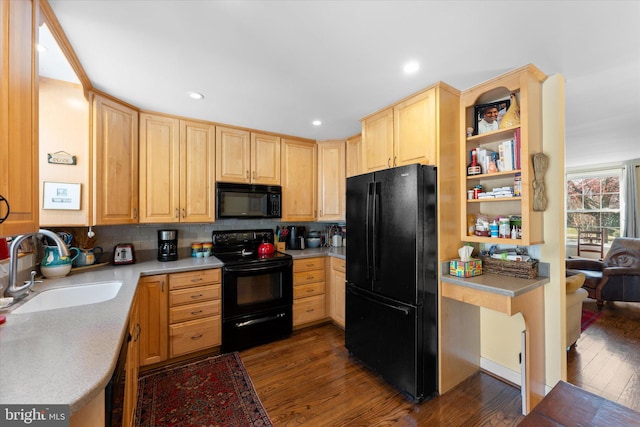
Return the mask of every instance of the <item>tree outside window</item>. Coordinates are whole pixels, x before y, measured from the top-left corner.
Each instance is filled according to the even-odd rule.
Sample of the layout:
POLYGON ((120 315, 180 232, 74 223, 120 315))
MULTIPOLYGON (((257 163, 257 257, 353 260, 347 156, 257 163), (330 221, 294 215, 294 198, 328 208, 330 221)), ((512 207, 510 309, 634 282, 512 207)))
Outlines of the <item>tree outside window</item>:
POLYGON ((567 212, 566 235, 568 241, 576 241, 578 229, 599 230, 604 229, 605 243, 620 235, 621 219, 621 198, 620 192, 621 170, 610 170, 590 173, 567 174, 567 212))

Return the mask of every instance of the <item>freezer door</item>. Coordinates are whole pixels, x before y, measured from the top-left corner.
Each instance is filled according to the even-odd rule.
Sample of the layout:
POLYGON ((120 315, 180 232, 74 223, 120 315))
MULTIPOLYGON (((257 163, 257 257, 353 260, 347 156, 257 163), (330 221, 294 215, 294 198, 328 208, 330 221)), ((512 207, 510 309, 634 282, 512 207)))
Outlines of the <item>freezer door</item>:
POLYGON ((345 344, 350 354, 378 373, 388 382, 408 394, 416 401, 421 401, 424 397, 422 354, 418 351, 421 347, 421 326, 418 322, 421 307, 395 303, 348 285, 346 296, 346 323, 345 344))

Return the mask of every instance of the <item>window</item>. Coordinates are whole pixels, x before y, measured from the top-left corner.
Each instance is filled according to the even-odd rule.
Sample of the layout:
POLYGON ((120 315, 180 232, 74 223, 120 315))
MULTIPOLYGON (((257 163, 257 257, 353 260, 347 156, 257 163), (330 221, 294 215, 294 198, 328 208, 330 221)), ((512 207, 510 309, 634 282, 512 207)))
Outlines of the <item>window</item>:
POLYGON ((621 215, 622 195, 621 191, 622 169, 614 169, 576 172, 567 174, 566 185, 566 198, 567 202, 566 213, 566 238, 569 243, 577 241, 577 229, 586 229, 605 230, 604 237, 606 243, 621 235, 621 215))

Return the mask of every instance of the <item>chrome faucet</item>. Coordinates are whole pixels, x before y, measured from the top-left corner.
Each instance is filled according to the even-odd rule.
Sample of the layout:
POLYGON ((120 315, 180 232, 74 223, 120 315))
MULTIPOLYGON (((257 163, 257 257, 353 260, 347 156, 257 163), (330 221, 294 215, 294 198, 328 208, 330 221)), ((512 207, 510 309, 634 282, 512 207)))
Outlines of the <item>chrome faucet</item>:
POLYGON ((11 244, 10 251, 9 276, 8 286, 5 292, 6 296, 13 297, 15 301, 26 296, 36 283, 35 278, 35 271, 31 271, 31 277, 29 281, 25 281, 23 285, 17 286, 18 264, 18 249, 23 241, 38 234, 44 235, 54 240, 58 248, 61 257, 66 257, 70 256, 69 249, 63 240, 55 233, 49 230, 41 229, 38 232, 21 235, 13 239, 11 244))

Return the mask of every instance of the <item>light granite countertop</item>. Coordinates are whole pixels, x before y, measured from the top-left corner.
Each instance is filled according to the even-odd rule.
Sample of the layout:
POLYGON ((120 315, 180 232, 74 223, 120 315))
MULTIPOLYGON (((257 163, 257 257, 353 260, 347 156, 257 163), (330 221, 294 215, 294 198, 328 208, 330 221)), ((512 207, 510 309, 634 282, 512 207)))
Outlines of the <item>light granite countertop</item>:
MULTIPOLYGON (((0 315, 6 316, 6 323, 0 326, 0 404, 69 404, 71 413, 77 412, 96 397, 107 385, 115 368, 119 351, 127 330, 129 312, 136 290, 138 279, 142 276, 173 273, 223 267, 216 257, 200 258, 185 257, 176 261, 160 262, 155 260, 128 265, 114 266, 110 265, 80 272, 72 272, 69 276, 59 279, 45 279, 25 301, 42 291, 55 288, 110 281, 122 281, 123 284, 115 298, 104 302, 60 309, 20 314, 11 313, 21 303, 0 311, 0 315)), ((295 258, 326 256, 345 257, 345 248, 319 248, 285 251, 295 258)))

